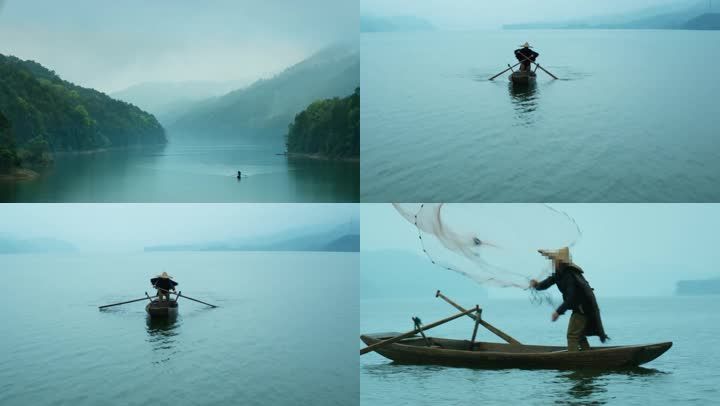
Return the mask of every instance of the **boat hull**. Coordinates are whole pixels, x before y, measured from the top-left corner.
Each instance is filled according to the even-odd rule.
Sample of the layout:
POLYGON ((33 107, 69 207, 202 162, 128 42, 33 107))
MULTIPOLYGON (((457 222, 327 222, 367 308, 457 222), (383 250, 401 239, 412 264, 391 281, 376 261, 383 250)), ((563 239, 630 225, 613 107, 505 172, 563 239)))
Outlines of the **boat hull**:
MULTIPOLYGON (((635 367, 654 360, 665 352, 672 346, 671 342, 643 345, 607 347, 596 347, 586 351, 568 352, 566 347, 552 346, 520 345, 496 343, 476 342, 470 352, 470 340, 456 340, 437 338, 430 338, 432 344, 429 348, 423 338, 412 337, 405 340, 379 348, 375 351, 385 357, 398 363, 411 364, 425 364, 486 369, 520 368, 525 369, 562 369, 567 370, 590 369, 618 369, 635 367)), ((361 340, 369 346, 400 333, 382 333, 361 336, 361 340)))
POLYGON ((517 85, 530 85, 536 83, 536 76, 535 72, 528 72, 514 71, 509 77, 510 82, 517 85))
POLYGON ((146 305, 146 310, 148 314, 152 317, 169 317, 176 316, 178 312, 178 304, 176 300, 165 301, 154 300, 146 305))

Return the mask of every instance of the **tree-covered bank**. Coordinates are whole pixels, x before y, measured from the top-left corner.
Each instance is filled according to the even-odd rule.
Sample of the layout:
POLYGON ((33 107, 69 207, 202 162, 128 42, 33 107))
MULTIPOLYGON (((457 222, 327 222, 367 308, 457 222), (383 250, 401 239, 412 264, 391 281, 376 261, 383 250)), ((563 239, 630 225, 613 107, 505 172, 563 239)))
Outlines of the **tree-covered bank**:
POLYGON ((24 61, 12 56, 0 55, 0 109, 11 126, 11 134, 8 130, 2 137, 13 137, 12 148, 2 141, 1 151, 29 151, 24 160, 20 153, 15 152, 24 163, 37 159, 56 151, 88 151, 97 149, 166 143, 165 131, 154 116, 141 110, 134 105, 113 99, 103 93, 92 89, 84 88, 63 80, 52 71, 33 61, 24 61))
POLYGON ((296 115, 294 122, 289 125, 287 137, 287 149, 289 154, 304 154, 318 156, 330 159, 359 159, 360 137, 360 89, 356 88, 353 94, 344 98, 335 98, 320 100, 312 103, 303 111, 296 115))
POLYGON ((19 162, 15 145, 14 138, 11 131, 12 129, 9 121, 0 110, 0 173, 7 173, 17 166, 19 162))

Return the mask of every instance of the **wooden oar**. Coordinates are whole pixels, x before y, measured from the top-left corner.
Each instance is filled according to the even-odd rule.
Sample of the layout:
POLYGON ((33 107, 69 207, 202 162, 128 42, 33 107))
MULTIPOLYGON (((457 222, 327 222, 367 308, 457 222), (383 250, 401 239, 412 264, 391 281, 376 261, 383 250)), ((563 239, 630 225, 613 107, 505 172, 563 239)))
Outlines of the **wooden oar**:
POLYGON ((178 293, 178 296, 181 297, 194 301, 199 303, 204 304, 213 308, 217 308, 218 306, 207 303, 178 293))
POLYGON ((527 56, 522 55, 524 59, 530 62, 535 64, 537 68, 539 68, 552 77, 552 78, 557 80, 559 78, 557 77, 548 71, 537 63, 526 57, 527 56))
MULTIPOLYGON (((466 314, 470 317, 475 320, 479 323, 502 339, 510 344, 521 344, 521 343, 507 334, 493 326, 489 323, 485 321, 481 318, 479 308, 476 315, 470 314, 475 309, 472 309, 466 314)), ((436 293, 436 297, 440 297, 448 303, 457 309, 461 311, 467 311, 463 307, 459 305, 447 297, 438 290, 436 293)))
POLYGON ((457 314, 447 318, 424 326, 392 338, 371 345, 364 348, 360 350, 360 355, 362 355, 375 350, 378 348, 397 342, 405 338, 410 337, 422 331, 425 331, 443 324, 468 314, 477 310, 473 309, 470 309, 457 314))
MULTIPOLYGON (((111 304, 102 306, 99 306, 99 309, 103 309, 109 307, 125 304, 141 301, 147 300, 149 298, 147 297, 143 298, 128 301, 111 304)), ((157 296, 152 296, 155 297, 157 296)))
MULTIPOLYGON (((214 308, 219 307, 215 305, 214 305, 195 299, 181 294, 181 292, 178 292, 176 295, 179 297, 181 297, 197 302, 201 303, 214 308)), ((168 293, 173 293, 169 291, 161 288, 157 288, 157 289, 168 293)))
POLYGON ((512 68, 520 64, 520 62, 519 62, 514 65, 506 69, 494 76, 489 79, 491 81, 495 79, 497 77, 501 75, 509 70, 512 70, 512 68))

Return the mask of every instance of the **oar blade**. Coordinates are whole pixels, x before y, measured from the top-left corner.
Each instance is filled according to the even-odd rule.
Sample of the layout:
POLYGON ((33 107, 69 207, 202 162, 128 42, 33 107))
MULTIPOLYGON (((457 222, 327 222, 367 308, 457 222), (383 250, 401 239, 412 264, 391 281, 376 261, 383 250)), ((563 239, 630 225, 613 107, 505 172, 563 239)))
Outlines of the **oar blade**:
POLYGON ((126 304, 141 301, 148 300, 148 297, 143 297, 145 298, 135 299, 133 300, 116 303, 111 304, 107 305, 99 306, 97 307, 101 310, 110 307, 126 304))

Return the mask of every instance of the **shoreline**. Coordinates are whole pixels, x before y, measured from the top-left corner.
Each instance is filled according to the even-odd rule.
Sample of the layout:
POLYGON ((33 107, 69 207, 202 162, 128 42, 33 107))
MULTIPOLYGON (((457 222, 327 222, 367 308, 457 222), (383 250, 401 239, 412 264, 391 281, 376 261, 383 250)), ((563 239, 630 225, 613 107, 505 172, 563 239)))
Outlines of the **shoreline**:
POLYGON ((126 150, 141 149, 152 147, 154 148, 167 146, 170 143, 164 143, 162 144, 150 144, 138 145, 115 147, 111 147, 99 148, 90 150, 74 151, 57 151, 52 153, 53 156, 62 156, 83 155, 87 155, 106 152, 126 150))
POLYGON ((33 170, 25 168, 14 168, 8 173, 0 173, 0 181, 7 182, 28 181, 33 180, 39 177, 39 173, 33 170))
POLYGON ((326 156, 321 154, 315 153, 305 153, 288 152, 281 154, 289 158, 295 158, 315 160, 328 161, 336 162, 359 163, 360 159, 359 157, 345 158, 334 158, 326 156))

